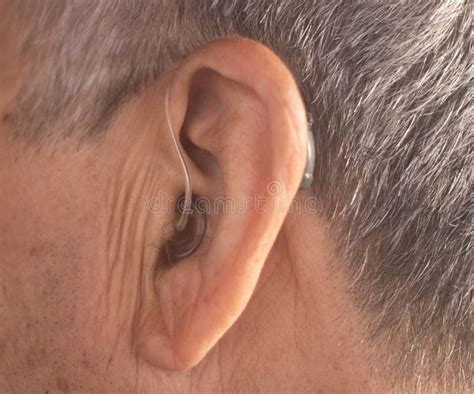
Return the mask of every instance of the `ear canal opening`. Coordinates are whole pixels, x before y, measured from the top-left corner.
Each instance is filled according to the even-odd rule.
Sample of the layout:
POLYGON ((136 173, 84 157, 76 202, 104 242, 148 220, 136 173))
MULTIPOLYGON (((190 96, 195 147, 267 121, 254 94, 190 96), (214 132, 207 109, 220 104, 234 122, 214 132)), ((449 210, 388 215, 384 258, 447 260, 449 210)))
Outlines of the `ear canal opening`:
MULTIPOLYGON (((206 212, 197 205, 198 199, 193 195, 190 212, 188 216, 188 220, 185 228, 180 231, 174 231, 170 238, 166 240, 160 250, 159 257, 160 264, 164 267, 172 267, 181 260, 194 254, 200 247, 206 235, 207 229, 207 219, 206 212)), ((183 194, 178 200, 176 207, 177 214, 181 216, 181 212, 185 195, 183 194)))

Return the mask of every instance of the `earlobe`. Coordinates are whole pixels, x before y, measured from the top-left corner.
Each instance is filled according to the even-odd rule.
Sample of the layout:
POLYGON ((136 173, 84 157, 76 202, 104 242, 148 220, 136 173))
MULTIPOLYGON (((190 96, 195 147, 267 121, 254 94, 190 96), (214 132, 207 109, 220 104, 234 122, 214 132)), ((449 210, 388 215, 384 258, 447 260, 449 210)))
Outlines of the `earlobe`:
POLYGON ((206 230, 207 244, 196 253, 186 255, 174 266, 166 268, 159 262, 153 279, 153 291, 142 308, 138 333, 138 349, 141 355, 156 366, 168 369, 187 369, 199 362, 243 312, 256 285, 261 270, 300 184, 307 157, 306 113, 295 82, 286 66, 267 48, 244 39, 227 39, 214 42, 196 51, 178 67, 170 82, 170 118, 179 137, 178 142, 194 149, 183 149, 183 156, 188 165, 191 178, 194 182, 193 193, 207 199, 211 210, 206 230), (215 203, 217 198, 222 198, 231 203, 223 208, 215 203), (278 183, 278 193, 267 186, 278 183), (257 198, 263 205, 255 206, 257 198))

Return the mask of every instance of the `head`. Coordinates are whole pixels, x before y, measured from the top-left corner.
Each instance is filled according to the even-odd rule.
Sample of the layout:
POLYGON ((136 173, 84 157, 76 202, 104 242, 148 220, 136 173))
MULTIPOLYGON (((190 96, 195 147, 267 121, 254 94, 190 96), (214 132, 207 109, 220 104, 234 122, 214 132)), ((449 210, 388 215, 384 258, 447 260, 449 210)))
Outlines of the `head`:
POLYGON ((153 1, 37 2, 4 0, 0 12, 0 74, 0 392, 32 390, 173 392, 200 391, 318 391, 461 390, 470 388, 472 323, 470 315, 472 282, 472 78, 470 68, 472 8, 468 1, 387 2, 211 1, 153 1), (184 172, 171 137, 169 119, 192 179, 194 203, 201 202, 207 226, 176 234, 177 200, 184 193, 184 172), (311 117, 315 151, 314 181, 310 190, 298 189, 307 159, 307 120, 311 117), (171 239, 190 245, 196 236, 201 240, 192 252, 171 260, 167 247, 171 239))

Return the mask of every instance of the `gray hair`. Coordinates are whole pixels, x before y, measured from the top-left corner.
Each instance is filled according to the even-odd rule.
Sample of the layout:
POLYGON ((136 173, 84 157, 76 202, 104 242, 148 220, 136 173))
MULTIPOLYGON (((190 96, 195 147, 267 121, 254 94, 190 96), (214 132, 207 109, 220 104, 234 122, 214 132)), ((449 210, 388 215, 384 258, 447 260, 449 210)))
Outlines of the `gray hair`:
POLYGON ((411 1, 381 1, 214 0, 102 1, 54 2, 21 1, 10 6, 10 19, 29 27, 21 38, 21 48, 31 59, 15 110, 9 118, 16 129, 18 138, 43 142, 65 137, 52 134, 58 127, 70 136, 86 130, 80 137, 100 135, 120 104, 200 45, 220 37, 239 35, 262 42, 283 58, 293 72, 315 121, 316 164, 314 192, 321 204, 321 212, 329 219, 337 235, 344 267, 375 344, 393 344, 396 369, 406 376, 410 368, 441 376, 449 372, 460 386, 470 381, 472 323, 470 314, 472 291, 472 171, 473 167, 471 46, 472 6, 467 0, 411 1))

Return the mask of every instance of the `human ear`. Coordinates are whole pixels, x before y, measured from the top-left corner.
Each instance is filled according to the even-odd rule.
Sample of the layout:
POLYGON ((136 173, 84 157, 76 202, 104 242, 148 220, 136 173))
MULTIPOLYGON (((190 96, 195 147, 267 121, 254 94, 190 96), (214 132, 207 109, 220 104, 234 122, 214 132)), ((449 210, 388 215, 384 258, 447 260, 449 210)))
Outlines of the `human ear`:
POLYGON ((181 63, 169 78, 169 116, 181 144, 193 183, 193 193, 206 199, 210 208, 207 241, 198 252, 186 257, 169 268, 159 261, 154 276, 154 296, 145 299, 138 327, 138 350, 143 357, 158 367, 174 370, 188 369, 198 363, 242 314, 254 290, 262 268, 300 184, 307 157, 307 139, 306 112, 295 81, 285 64, 269 49, 255 42, 239 38, 217 40, 198 49, 181 63), (226 202, 224 206, 215 203, 223 198, 226 202))

